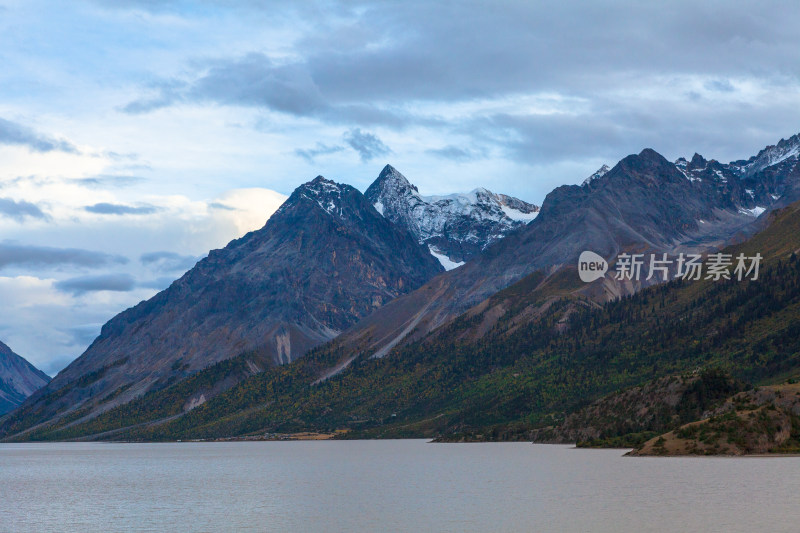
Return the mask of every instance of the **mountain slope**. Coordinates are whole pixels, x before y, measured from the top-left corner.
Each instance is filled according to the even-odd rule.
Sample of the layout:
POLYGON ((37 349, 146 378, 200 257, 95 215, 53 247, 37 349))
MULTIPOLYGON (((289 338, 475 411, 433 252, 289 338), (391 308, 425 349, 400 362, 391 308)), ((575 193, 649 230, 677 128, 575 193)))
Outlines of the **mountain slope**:
POLYGON ((539 207, 506 195, 496 194, 484 189, 477 189, 467 194, 456 194, 445 196, 423 196, 401 173, 387 164, 374 183, 366 190, 365 195, 382 214, 394 223, 409 230, 423 244, 427 245, 446 267, 453 268, 472 258, 492 243, 498 241, 510 232, 526 224, 535 218, 539 211, 539 207))
POLYGON ((36 368, 23 358, 15 353, 4 343, 0 342, 0 416, 14 409, 37 390, 46 385, 51 380, 48 376, 36 368))
MULTIPOLYGON (((60 373, 50 384, 24 406, 42 420, 80 410, 88 415, 187 377, 208 366, 247 351, 249 373, 258 372, 271 365, 291 362, 313 347, 332 338, 364 316, 400 294, 412 290, 442 270, 438 262, 407 233, 383 218, 356 188, 319 178, 298 188, 261 229, 231 242, 225 249, 213 251, 166 290, 111 319, 85 353, 60 373)), ((209 390, 191 401, 203 402, 219 390, 209 390)))

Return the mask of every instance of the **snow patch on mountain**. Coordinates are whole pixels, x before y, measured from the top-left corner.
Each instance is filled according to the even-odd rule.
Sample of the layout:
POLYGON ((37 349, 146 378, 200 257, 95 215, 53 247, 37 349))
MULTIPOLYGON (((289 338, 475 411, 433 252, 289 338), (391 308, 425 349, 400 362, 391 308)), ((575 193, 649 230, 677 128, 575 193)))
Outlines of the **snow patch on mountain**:
POLYGON ((757 206, 751 209, 743 208, 739 210, 742 214, 746 214, 751 216, 756 217, 760 216, 766 209, 763 207, 757 206))
POLYGON ((539 215, 539 211, 533 211, 526 213, 522 211, 517 210, 507 205, 502 205, 501 208, 506 216, 511 219, 517 221, 521 222, 528 223, 533 220, 539 215))
POLYGON ((434 247, 429 245, 429 249, 431 254, 436 258, 447 271, 451 270, 465 264, 463 261, 459 262, 452 261, 448 256, 442 253, 434 247))

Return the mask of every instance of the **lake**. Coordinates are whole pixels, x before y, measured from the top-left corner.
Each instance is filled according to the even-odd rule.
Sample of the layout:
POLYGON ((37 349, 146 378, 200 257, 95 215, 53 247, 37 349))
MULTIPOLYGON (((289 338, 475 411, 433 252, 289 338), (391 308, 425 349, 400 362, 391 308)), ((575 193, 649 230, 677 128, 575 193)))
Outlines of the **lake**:
POLYGON ((0 530, 13 532, 94 531, 493 531, 595 532, 774 531, 796 532, 800 527, 800 458, 625 458, 622 450, 580 450, 567 446, 535 445, 526 443, 432 444, 419 440, 107 444, 103 443, 0 444, 0 530))

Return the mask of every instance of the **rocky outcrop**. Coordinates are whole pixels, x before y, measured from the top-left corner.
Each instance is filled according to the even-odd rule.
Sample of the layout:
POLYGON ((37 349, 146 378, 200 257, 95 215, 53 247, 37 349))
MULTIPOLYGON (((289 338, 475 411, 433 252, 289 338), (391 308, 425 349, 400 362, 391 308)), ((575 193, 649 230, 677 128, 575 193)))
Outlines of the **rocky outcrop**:
POLYGON ((729 399, 721 406, 699 420, 686 424, 675 430, 652 438, 628 454, 635 456, 716 455, 735 455, 800 453, 800 384, 785 384, 759 388, 737 394, 729 399))

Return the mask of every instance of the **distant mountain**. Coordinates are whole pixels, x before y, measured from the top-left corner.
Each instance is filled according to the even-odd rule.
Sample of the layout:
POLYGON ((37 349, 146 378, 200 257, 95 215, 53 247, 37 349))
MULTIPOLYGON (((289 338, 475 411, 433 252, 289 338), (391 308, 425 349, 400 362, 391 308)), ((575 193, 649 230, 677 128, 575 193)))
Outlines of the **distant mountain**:
MULTIPOLYGON (((337 336, 344 329, 392 299, 415 288, 443 270, 438 261, 406 231, 391 223, 376 211, 368 200, 355 188, 318 177, 296 189, 287 201, 274 213, 264 227, 228 244, 224 249, 215 250, 166 290, 111 319, 88 349, 27 404, 33 410, 40 409, 41 418, 81 409, 89 414, 179 381, 210 365, 249 351, 248 373, 258 372, 272 365, 291 362, 315 346, 337 336)), ((239 379, 231 376, 189 401, 194 406, 239 379)))
POLYGON ((731 167, 735 168, 740 176, 746 178, 753 176, 770 167, 775 167, 785 163, 791 165, 797 162, 800 154, 800 134, 796 134, 788 139, 782 139, 775 145, 768 146, 762 150, 756 155, 745 161, 737 161, 730 164, 731 167))
POLYGON ((5 344, 0 341, 0 416, 14 409, 33 393, 47 384, 51 380, 48 376, 36 368, 23 358, 15 353, 5 344))
POLYGON ((386 165, 374 183, 366 190, 365 195, 378 211, 394 223, 409 230, 421 243, 426 245, 448 270, 459 266, 479 253, 489 245, 499 240, 511 231, 528 223, 538 215, 539 207, 506 195, 493 193, 481 188, 466 194, 455 194, 444 196, 421 196, 416 188, 403 175, 390 165, 386 165))

